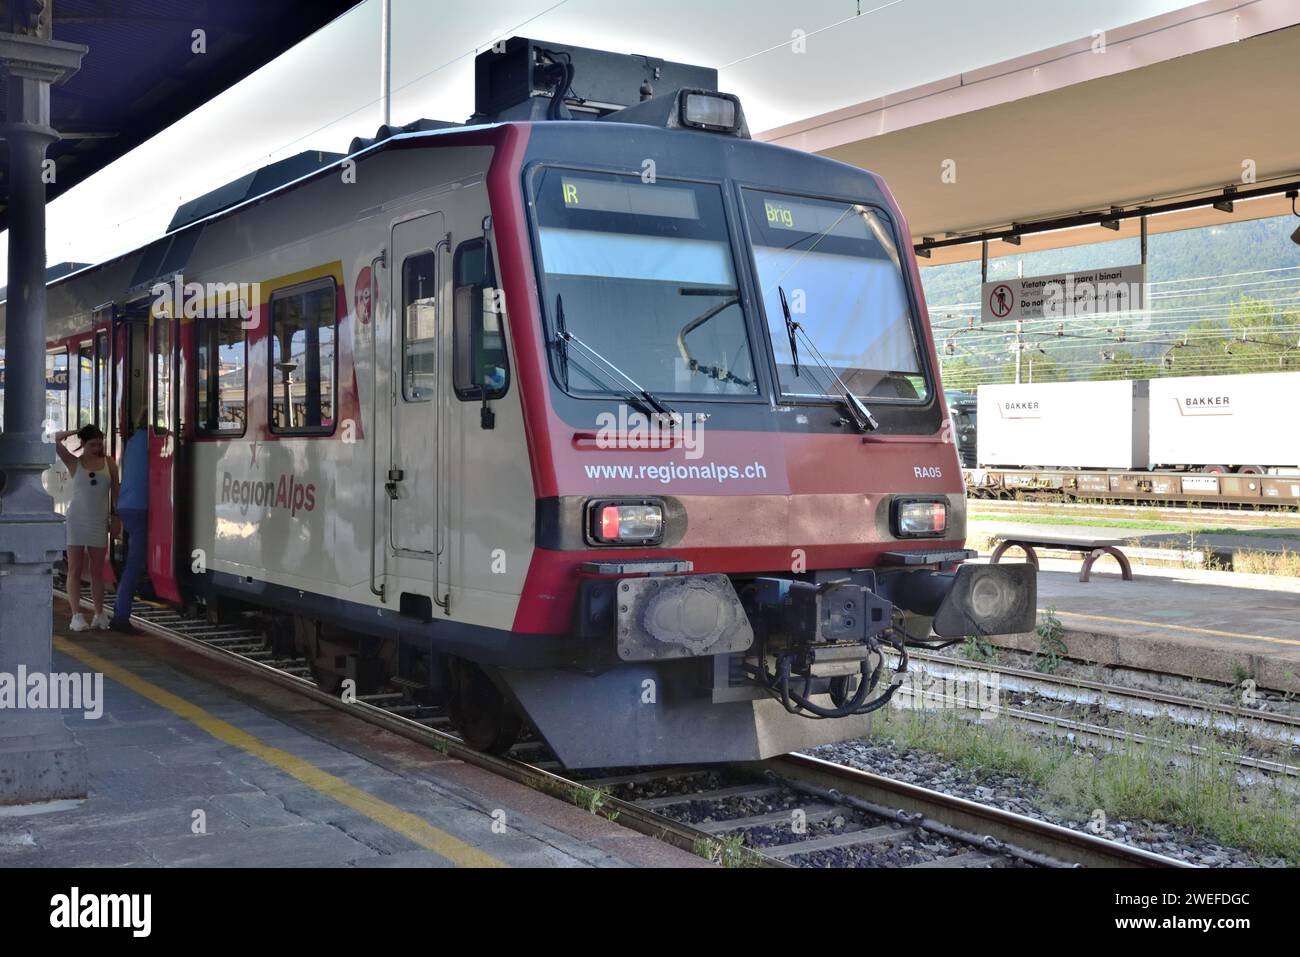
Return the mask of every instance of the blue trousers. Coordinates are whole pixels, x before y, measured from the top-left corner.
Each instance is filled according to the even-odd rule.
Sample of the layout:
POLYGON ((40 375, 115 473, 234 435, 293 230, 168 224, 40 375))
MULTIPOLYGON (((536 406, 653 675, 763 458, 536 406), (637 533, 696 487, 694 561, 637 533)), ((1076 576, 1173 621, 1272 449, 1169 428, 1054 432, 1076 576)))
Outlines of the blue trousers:
POLYGON ((113 620, 114 625, 126 624, 131 614, 133 599, 145 567, 147 551, 147 520, 148 514, 146 510, 122 509, 118 511, 127 537, 127 553, 124 570, 117 589, 113 620))

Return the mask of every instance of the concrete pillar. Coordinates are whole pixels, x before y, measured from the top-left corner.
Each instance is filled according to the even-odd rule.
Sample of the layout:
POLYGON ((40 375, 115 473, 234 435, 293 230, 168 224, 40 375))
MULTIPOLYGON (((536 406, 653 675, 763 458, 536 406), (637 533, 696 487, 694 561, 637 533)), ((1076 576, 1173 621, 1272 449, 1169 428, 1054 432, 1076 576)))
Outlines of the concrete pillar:
MULTIPOLYGON (((53 461, 53 446, 45 430, 45 186, 42 176, 46 148, 59 137, 50 124, 49 85, 75 73, 87 47, 48 40, 48 19, 39 34, 0 33, 0 66, 7 72, 7 122, 0 129, 9 154, 9 275, 5 322, 6 388, 3 432, 0 436, 0 682, 7 677, 16 693, 25 693, 19 677, 51 673, 52 565, 64 548, 63 524, 43 486, 42 473, 53 461)), ((0 805, 26 803, 86 795, 87 781, 85 751, 71 736, 57 709, 0 708, 0 805)))

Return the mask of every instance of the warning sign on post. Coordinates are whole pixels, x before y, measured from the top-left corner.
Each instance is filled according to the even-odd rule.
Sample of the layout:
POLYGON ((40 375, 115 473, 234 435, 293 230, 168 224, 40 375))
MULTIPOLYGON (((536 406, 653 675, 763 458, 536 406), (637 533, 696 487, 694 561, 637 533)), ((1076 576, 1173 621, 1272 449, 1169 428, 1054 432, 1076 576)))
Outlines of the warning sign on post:
POLYGON ((1132 265, 1042 276, 992 281, 982 285, 982 321, 986 322, 1093 317, 1146 309, 1146 266, 1132 265))

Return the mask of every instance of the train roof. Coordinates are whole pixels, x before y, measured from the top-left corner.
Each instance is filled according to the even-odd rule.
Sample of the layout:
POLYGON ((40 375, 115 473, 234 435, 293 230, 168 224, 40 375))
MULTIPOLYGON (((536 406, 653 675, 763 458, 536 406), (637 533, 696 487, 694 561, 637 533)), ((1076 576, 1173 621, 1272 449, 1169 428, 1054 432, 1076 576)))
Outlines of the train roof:
MULTIPOLYGON (((478 132, 502 127, 507 124, 485 124, 473 126, 458 124, 441 124, 435 129, 418 129, 408 132, 396 127, 388 136, 363 141, 365 145, 357 152, 344 154, 321 151, 306 151, 250 173, 178 207, 167 230, 158 237, 104 260, 92 264, 77 263, 75 269, 47 279, 46 288, 52 288, 96 270, 139 254, 146 254, 141 266, 154 261, 159 266, 181 257, 186 234, 192 234, 195 241, 202 227, 287 192, 327 174, 348 160, 356 160, 405 141, 428 139, 447 133, 478 132), (177 238, 182 238, 182 247, 175 247, 177 238), (311 157, 321 157, 320 162, 312 162, 311 157)), ((432 121, 420 120, 410 126, 432 121)))
POLYGON ((739 100, 717 92, 717 69, 641 55, 616 53, 512 36, 477 55, 475 62, 475 113, 466 124, 422 119, 402 127, 381 126, 375 137, 353 139, 347 154, 308 151, 274 162, 179 206, 162 236, 139 247, 47 282, 50 287, 133 255, 142 255, 136 279, 144 272, 162 270, 147 280, 166 274, 166 267, 188 256, 202 226, 283 193, 324 174, 343 163, 410 140, 493 128, 507 122, 606 118, 621 112, 620 121, 669 126, 688 115, 686 93, 701 111, 693 126, 748 137, 739 100), (574 77, 582 78, 575 90, 574 77))

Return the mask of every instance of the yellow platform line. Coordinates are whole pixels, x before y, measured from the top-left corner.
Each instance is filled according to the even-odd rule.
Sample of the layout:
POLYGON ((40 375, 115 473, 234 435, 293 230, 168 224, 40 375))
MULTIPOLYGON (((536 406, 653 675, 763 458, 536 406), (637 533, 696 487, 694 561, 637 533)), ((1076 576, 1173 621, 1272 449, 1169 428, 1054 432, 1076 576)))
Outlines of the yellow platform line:
MULTIPOLYGON (((1261 635, 1240 633, 1203 628, 1192 626, 1133 619, 1103 616, 1056 610, 1051 612, 1058 616, 1076 618, 1118 624, 1123 624, 1182 631, 1216 637, 1225 637, 1251 640, 1296 646, 1300 646, 1300 640, 1261 635)), ((1048 610, 1038 609, 1039 614, 1046 614, 1048 610)))
POLYGON ((310 787, 450 861, 458 867, 503 867, 507 865, 429 823, 422 818, 377 798, 337 777, 290 753, 270 745, 188 701, 64 638, 54 636, 54 647, 171 712, 190 721, 220 741, 235 746, 275 767, 310 787))

